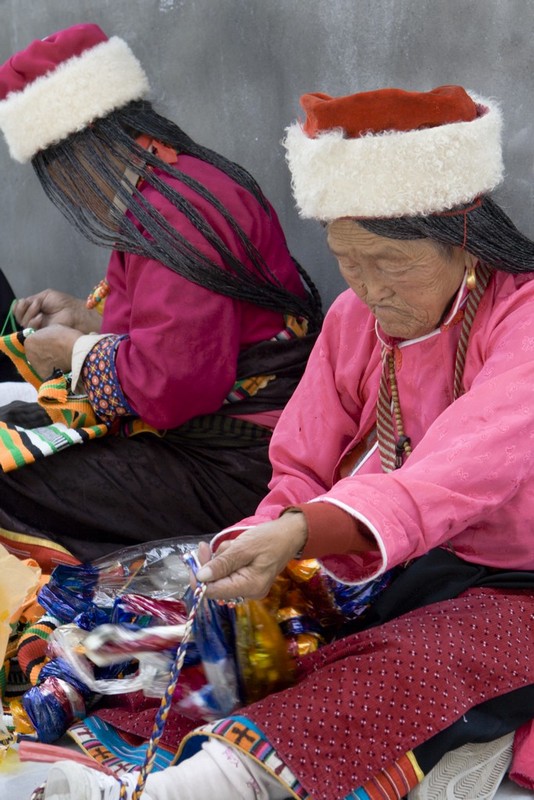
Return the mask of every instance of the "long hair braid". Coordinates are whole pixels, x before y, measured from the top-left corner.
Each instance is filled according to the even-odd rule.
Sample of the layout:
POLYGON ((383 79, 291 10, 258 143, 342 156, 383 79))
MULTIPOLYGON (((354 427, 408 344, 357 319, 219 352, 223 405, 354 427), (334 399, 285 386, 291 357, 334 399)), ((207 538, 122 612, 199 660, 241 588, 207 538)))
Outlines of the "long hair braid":
POLYGON ((31 163, 48 197, 83 235, 95 244, 144 256, 159 261, 188 280, 218 293, 274 311, 308 319, 311 331, 320 327, 322 316, 320 296, 310 277, 299 264, 297 268, 307 290, 304 298, 289 291, 271 270, 253 243, 221 201, 202 184, 141 146, 135 139, 143 134, 162 142, 180 153, 199 158, 222 171, 248 191, 269 215, 270 207, 257 183, 245 169, 211 150, 198 145, 173 122, 159 115, 147 101, 136 101, 96 121, 92 125, 37 154, 31 163), (225 270, 172 226, 140 188, 145 181, 186 216, 201 236, 224 261, 225 270), (174 177, 222 216, 236 237, 242 252, 241 257, 229 248, 194 204, 155 171, 160 170, 174 177))

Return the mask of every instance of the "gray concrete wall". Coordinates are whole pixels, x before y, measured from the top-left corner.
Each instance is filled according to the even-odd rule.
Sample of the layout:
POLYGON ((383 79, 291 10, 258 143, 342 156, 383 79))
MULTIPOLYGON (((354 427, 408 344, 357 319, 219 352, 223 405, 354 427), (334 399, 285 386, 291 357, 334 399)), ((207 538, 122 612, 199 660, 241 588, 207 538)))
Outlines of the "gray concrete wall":
MULTIPOLYGON (((456 82, 481 95, 493 97, 501 103, 505 120, 506 182, 497 197, 521 228, 534 237, 532 176, 533 170, 534 0, 0 0, 0 62, 28 43, 74 23, 92 21, 127 40, 144 65, 153 85, 152 101, 197 140, 242 163, 254 174, 278 211, 294 254, 315 278, 327 305, 344 286, 324 243, 324 231, 315 223, 298 219, 290 194, 289 178, 280 141, 285 127, 299 115, 298 97, 307 90, 342 94, 388 86, 419 90, 456 82)), ((4 143, 0 141, 0 212, 1 264, 19 296, 49 285, 83 295, 102 277, 108 255, 82 239, 65 221, 45 197, 30 167, 11 163, 4 143)))

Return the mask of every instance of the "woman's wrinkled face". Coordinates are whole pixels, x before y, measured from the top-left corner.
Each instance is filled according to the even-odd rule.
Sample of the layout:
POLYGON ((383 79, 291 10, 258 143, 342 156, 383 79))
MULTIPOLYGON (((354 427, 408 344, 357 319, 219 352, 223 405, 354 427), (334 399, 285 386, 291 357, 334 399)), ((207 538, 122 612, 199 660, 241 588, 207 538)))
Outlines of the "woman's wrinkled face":
POLYGON ((338 261, 341 273, 349 286, 368 307, 386 334, 395 338, 410 339, 419 337, 429 333, 439 325, 462 281, 466 266, 470 266, 476 259, 458 247, 444 248, 428 239, 412 240, 400 240, 382 237, 368 231, 352 219, 336 219, 328 225, 328 245, 338 261))

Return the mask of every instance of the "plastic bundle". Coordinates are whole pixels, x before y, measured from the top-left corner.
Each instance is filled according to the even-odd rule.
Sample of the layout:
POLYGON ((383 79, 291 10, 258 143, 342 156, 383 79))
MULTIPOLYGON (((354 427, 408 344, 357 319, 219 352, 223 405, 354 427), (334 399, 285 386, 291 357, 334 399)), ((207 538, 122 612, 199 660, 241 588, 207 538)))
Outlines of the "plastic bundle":
POLYGON ((48 586, 53 598, 73 601, 80 610, 89 603, 101 609, 111 609, 118 598, 126 594, 135 594, 154 599, 182 599, 189 587, 189 571, 184 562, 184 556, 197 548, 200 537, 180 537, 173 539, 157 541, 123 549, 89 563, 75 566, 61 565, 55 568, 48 586))
POLYGON ((23 706, 37 734, 39 740, 46 743, 52 743, 62 736, 70 724, 86 715, 87 703, 92 700, 92 694, 83 683, 77 679, 67 662, 61 659, 55 659, 44 666, 41 672, 41 684, 37 687, 33 687, 24 695, 22 700, 23 706))
MULTIPOLYGON (((190 571, 197 571, 196 541, 179 539, 126 549, 81 567, 57 567, 44 595, 44 607, 64 621, 76 624, 60 626, 52 636, 55 660, 42 675, 43 682, 25 695, 25 706, 41 740, 49 742, 62 735, 70 723, 86 713, 95 696, 141 690, 149 697, 163 694, 191 604, 190 571), (61 682, 54 671, 61 664, 61 682)), ((376 595, 391 581, 392 571, 360 586, 351 586, 331 578, 316 560, 291 561, 264 601, 249 601, 234 607, 206 600, 199 606, 178 687, 173 694, 173 710, 197 721, 209 721, 231 712, 238 706, 261 698, 292 683, 295 657, 312 652, 331 638, 343 623, 363 615, 376 595)))
MULTIPOLYGON (((199 539, 180 537, 171 540, 159 541, 124 549, 90 563, 74 566, 61 565, 55 569, 48 584, 40 592, 39 601, 45 610, 62 623, 51 638, 52 659, 41 672, 39 685, 29 690, 23 697, 23 705, 41 741, 52 742, 61 736, 75 719, 85 716, 87 709, 103 689, 111 685, 121 692, 133 690, 135 675, 128 681, 117 676, 122 672, 132 671, 132 660, 103 670, 95 669, 80 651, 83 641, 79 631, 91 631, 96 627, 116 620, 137 628, 153 624, 156 612, 160 621, 167 625, 169 618, 182 620, 188 609, 184 598, 189 589, 189 571, 183 560, 184 555, 196 549, 199 539), (132 593, 129 606, 123 601, 127 593, 132 593), (74 624, 76 633, 69 629, 74 624)), ((167 674, 175 649, 175 643, 143 679, 159 691, 167 674)), ((188 663, 198 663, 199 657, 194 647, 188 648, 188 663)))

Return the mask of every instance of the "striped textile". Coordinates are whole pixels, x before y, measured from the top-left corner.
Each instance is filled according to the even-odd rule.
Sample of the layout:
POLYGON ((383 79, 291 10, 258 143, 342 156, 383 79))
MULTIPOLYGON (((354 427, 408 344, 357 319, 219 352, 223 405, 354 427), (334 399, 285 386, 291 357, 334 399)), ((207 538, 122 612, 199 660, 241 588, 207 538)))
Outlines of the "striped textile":
POLYGON ((47 456, 52 455, 68 447, 103 436, 108 432, 108 426, 98 422, 91 405, 85 396, 71 394, 69 378, 59 371, 43 382, 26 359, 24 347, 25 333, 20 331, 0 338, 0 350, 11 359, 22 377, 38 390, 38 403, 45 409, 53 424, 29 429, 8 422, 0 422, 0 467, 5 472, 13 470, 47 456))
POLYGON ((7 423, 0 422, 0 466, 5 473, 35 461, 40 458, 52 455, 72 445, 80 444, 103 435, 108 432, 106 426, 94 426, 77 430, 60 423, 53 425, 31 429, 27 429, 7 423))
POLYGON ((39 564, 44 574, 50 574, 54 568, 60 564, 78 564, 79 560, 72 555, 65 547, 36 533, 26 534, 0 527, 0 543, 11 553, 21 559, 32 558, 39 564))
POLYGON ((24 341, 26 336, 24 331, 20 331, 0 337, 0 352, 3 352, 13 363, 17 369, 21 377, 38 390, 42 381, 36 372, 26 359, 24 348, 24 341))
MULTIPOLYGON (((93 715, 73 724, 68 731, 68 736, 88 755, 100 765, 106 767, 118 777, 123 773, 138 769, 144 762, 148 745, 141 743, 134 738, 122 735, 108 723, 93 715)), ((153 771, 159 771, 171 765, 174 755, 172 750, 165 747, 160 744, 157 750, 156 757, 153 767, 153 771)))
MULTIPOLYGON (((310 796, 292 772, 285 764, 260 729, 250 720, 244 716, 236 715, 203 726, 185 737, 179 748, 176 761, 189 757, 198 749, 198 737, 214 737, 228 742, 266 767, 270 773, 276 776, 287 790, 291 797, 301 800, 312 800, 310 796)), ((409 791, 419 784, 424 776, 412 751, 410 751, 346 796, 343 800, 397 800, 407 795, 409 791)))
POLYGON ((17 657, 20 667, 32 686, 37 685, 41 669, 49 659, 47 653, 49 636, 61 624, 61 620, 49 614, 44 614, 40 619, 27 625, 21 635, 18 644, 17 657))
POLYGON ((412 751, 410 751, 387 768, 383 769, 375 776, 345 798, 343 800, 399 800, 404 797, 421 782, 424 776, 412 751))
POLYGON ((492 273, 490 269, 485 265, 479 263, 476 272, 477 280, 476 285, 470 293, 466 304, 460 337, 457 349, 455 368, 454 391, 454 398, 455 400, 464 393, 463 382, 463 375, 470 331, 473 323, 478 306, 488 284, 492 273))
MULTIPOLYGON (((390 364, 395 358, 395 351, 389 351, 382 347, 382 356, 383 362, 377 404, 377 435, 382 467, 385 473, 396 469, 396 446, 397 438, 393 423, 393 411, 389 383, 390 364)), ((396 353, 400 353, 397 348, 396 353)))

